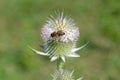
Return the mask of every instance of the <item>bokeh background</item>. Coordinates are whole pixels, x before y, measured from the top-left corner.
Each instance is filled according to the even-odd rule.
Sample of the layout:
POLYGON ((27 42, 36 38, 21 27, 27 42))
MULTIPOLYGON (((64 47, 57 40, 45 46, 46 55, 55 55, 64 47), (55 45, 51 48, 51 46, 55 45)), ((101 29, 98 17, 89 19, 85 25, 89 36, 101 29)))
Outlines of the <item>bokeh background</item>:
POLYGON ((53 13, 57 10, 64 10, 65 15, 69 16, 74 19, 76 24, 80 29, 80 34, 81 32, 79 39, 76 46, 80 46, 84 44, 88 41, 90 41, 90 42, 87 47, 86 47, 77 53, 81 55, 81 57, 79 58, 67 58, 67 61, 65 65, 65 68, 70 70, 74 70, 74 77, 77 78, 81 76, 86 80, 120 80, 120 0, 0 0, 0 80, 52 80, 51 73, 52 75, 55 71, 56 66, 56 62, 51 63, 47 57, 44 57, 36 54, 31 51, 27 46, 29 45, 36 49, 41 50, 39 46, 43 41, 41 40, 40 31, 41 27, 43 26, 47 19, 50 14, 55 14, 53 13))

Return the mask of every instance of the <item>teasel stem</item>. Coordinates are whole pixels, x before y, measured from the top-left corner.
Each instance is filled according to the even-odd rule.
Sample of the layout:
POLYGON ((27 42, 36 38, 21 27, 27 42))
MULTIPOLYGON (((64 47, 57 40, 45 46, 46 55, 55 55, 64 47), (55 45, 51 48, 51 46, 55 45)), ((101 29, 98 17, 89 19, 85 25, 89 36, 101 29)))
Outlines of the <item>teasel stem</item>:
POLYGON ((62 70, 64 65, 64 63, 60 57, 59 57, 57 61, 57 70, 62 70))

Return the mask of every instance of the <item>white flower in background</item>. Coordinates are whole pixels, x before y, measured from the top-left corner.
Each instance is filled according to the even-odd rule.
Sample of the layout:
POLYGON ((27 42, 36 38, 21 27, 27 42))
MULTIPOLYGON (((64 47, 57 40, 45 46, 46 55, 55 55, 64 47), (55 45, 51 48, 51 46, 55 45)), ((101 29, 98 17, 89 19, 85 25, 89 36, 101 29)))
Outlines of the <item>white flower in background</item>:
MULTIPOLYGON (((53 80, 75 80, 73 76, 73 70, 72 72, 67 70, 62 70, 64 69, 60 70, 57 70, 53 76, 53 80)), ((82 77, 78 78, 80 79, 76 79, 78 80, 82 80, 82 77)))
POLYGON ((64 14, 62 12, 61 14, 57 14, 57 16, 55 17, 51 16, 45 24, 41 30, 41 36, 44 42, 45 43, 41 46, 44 50, 44 52, 41 52, 36 50, 32 48, 31 49, 38 54, 48 56, 52 59, 50 60, 53 61, 59 58, 61 58, 65 63, 65 57, 79 57, 81 56, 75 53, 75 52, 81 49, 87 45, 87 44, 84 45, 78 48, 76 48, 76 42, 79 36, 79 30, 77 26, 75 24, 71 18, 69 19, 68 19, 62 15, 64 14))

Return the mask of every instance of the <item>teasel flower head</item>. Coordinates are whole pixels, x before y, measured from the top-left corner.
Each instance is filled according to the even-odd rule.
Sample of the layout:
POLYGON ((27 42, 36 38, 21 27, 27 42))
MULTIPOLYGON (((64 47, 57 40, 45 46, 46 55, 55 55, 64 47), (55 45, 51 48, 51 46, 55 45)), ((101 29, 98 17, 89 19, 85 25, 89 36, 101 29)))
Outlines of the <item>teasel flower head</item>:
MULTIPOLYGON (((75 80, 73 76, 73 71, 66 70, 62 69, 63 70, 56 70, 56 71, 53 76, 53 80, 75 80)), ((82 80, 82 77, 78 78, 80 79, 76 79, 78 80, 82 80)))
POLYGON ((73 19, 65 17, 64 18, 63 12, 59 14, 56 14, 55 18, 54 16, 50 16, 48 20, 46 22, 44 26, 42 27, 41 32, 41 36, 44 42, 44 43, 41 47, 43 48, 44 52, 38 51, 32 48, 31 49, 38 54, 48 56, 52 59, 50 60, 53 61, 59 58, 60 58, 64 61, 62 62, 65 62, 65 57, 80 57, 80 55, 76 54, 76 50, 77 51, 81 49, 87 45, 87 44, 84 45, 78 48, 76 48, 76 42, 79 36, 79 30, 77 26, 75 24, 73 20, 73 19))
POLYGON ((50 40, 54 40, 60 42, 66 43, 71 42, 73 42, 77 40, 79 35, 79 31, 78 26, 77 28, 74 22, 70 17, 69 20, 66 16, 65 18, 62 12, 61 14, 56 14, 56 17, 53 17, 52 14, 46 23, 43 27, 41 31, 41 36, 45 43, 46 42, 50 40))

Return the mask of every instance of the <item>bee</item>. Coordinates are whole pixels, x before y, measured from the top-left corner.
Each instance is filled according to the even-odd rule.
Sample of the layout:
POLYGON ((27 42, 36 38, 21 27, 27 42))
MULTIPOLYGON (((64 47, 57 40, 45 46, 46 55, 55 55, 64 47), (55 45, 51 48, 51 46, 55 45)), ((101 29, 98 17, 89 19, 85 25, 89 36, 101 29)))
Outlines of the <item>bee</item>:
POLYGON ((65 35, 65 33, 61 30, 57 31, 56 33, 56 31, 52 33, 51 32, 51 37, 59 37, 65 35))

